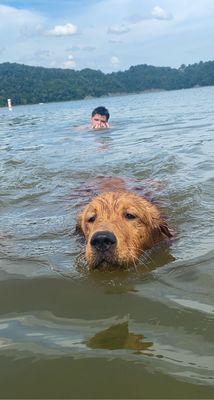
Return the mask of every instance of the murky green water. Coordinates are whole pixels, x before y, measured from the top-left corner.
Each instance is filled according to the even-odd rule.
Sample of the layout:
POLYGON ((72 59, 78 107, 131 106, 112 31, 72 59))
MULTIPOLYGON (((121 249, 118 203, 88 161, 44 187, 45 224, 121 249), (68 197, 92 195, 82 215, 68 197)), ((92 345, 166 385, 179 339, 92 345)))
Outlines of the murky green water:
POLYGON ((0 108, 0 146, 1 168, 0 203, 0 255, 0 398, 191 398, 214 398, 213 318, 214 314, 213 217, 212 211, 213 195, 213 179, 214 87, 204 88, 62 103, 17 107, 11 112, 0 108), (97 176, 119 176, 134 182, 158 202, 177 233, 169 248, 165 243, 154 249, 146 263, 147 273, 138 272, 89 273, 80 268, 77 261, 82 245, 75 233, 75 216, 96 189, 97 176), (78 131, 75 126, 87 123, 92 109, 101 104, 107 106, 111 113, 112 129, 102 132, 78 131))

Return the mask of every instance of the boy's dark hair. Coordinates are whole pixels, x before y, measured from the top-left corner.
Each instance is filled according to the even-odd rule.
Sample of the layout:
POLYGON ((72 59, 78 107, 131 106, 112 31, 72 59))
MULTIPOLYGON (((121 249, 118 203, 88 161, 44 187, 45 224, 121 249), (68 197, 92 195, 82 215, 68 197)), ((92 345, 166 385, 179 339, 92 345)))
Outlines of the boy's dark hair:
POLYGON ((97 114, 104 116, 106 116, 106 117, 107 122, 110 116, 108 109, 104 108, 106 107, 100 106, 96 108, 92 111, 92 117, 97 114))

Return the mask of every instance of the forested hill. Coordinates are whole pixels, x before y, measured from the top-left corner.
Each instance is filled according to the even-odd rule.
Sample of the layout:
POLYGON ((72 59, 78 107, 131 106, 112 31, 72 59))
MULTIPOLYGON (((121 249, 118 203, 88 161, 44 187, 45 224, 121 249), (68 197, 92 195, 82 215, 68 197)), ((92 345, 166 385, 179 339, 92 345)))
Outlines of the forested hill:
POLYGON ((120 93, 134 93, 152 89, 165 90, 169 90, 201 86, 214 85, 214 61, 208 61, 186 66, 182 64, 178 69, 167 67, 158 67, 146 65, 131 66, 128 70, 105 74, 98 70, 86 69, 79 71, 64 69, 52 69, 40 67, 35 67, 12 63, 4 63, 0 64, 0 106, 5 106, 8 98, 11 98, 13 105, 24 104, 82 99, 89 96, 98 97, 105 95, 120 93))

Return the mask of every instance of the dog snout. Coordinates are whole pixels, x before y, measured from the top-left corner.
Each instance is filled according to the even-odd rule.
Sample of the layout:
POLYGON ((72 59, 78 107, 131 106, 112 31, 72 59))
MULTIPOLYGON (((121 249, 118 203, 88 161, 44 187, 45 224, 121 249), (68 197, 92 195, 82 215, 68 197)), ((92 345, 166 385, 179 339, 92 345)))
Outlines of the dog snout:
POLYGON ((99 231, 94 233, 90 241, 91 246, 100 252, 105 252, 109 250, 116 245, 117 240, 116 237, 113 232, 107 231, 99 231))

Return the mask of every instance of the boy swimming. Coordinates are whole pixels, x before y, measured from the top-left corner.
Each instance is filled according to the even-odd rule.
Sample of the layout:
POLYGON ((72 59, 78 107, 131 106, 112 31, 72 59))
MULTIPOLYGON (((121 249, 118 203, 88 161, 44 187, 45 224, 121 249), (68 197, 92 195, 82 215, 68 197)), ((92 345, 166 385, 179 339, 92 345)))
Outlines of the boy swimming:
POLYGON ((110 116, 109 112, 105 107, 101 106, 96 108, 92 111, 91 120, 91 129, 96 129, 109 128, 109 124, 108 121, 110 116))

